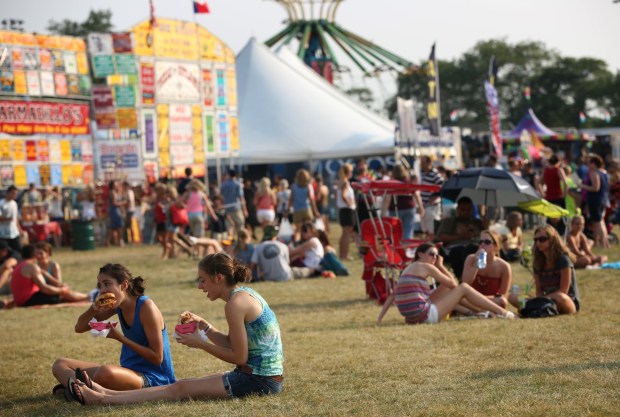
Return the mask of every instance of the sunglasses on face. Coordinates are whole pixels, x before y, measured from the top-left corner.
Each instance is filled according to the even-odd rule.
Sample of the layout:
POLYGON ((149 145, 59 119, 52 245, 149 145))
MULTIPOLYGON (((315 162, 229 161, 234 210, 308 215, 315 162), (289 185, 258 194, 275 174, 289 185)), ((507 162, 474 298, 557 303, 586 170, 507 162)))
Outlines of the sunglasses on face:
POLYGON ((539 243, 543 243, 547 241, 548 241, 549 238, 546 236, 541 236, 539 237, 534 237, 533 241, 539 243))
POLYGON ((439 253, 437 252, 427 252, 427 256, 428 255, 432 257, 436 257, 435 258, 439 256, 439 253))
POLYGON ((479 241, 479 245, 490 245, 496 243, 492 240, 488 239, 482 239, 479 241))

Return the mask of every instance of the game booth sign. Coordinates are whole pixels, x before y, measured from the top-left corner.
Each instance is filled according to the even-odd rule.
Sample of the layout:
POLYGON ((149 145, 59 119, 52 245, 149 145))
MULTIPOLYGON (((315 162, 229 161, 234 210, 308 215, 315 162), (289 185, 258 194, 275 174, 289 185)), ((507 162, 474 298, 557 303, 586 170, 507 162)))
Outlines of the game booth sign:
POLYGON ((93 151, 90 124, 89 104, 91 83, 85 45, 83 39, 65 36, 38 35, 18 32, 0 31, 0 178, 2 187, 13 185, 24 188, 30 183, 40 186, 54 185, 61 186, 75 186, 93 182, 93 151))
POLYGON ((239 150, 235 56, 231 49, 205 29, 197 24, 158 17, 155 27, 147 20, 135 26, 125 33, 92 33, 87 37, 95 79, 106 80, 93 87, 94 116, 96 123, 95 145, 97 158, 97 176, 103 178, 106 172, 114 171, 126 177, 135 175, 135 169, 141 171, 142 179, 152 181, 160 177, 183 177, 186 166, 192 167, 195 176, 202 176, 210 160, 237 157, 239 150), (112 157, 111 148, 121 140, 120 148, 130 151, 130 159, 124 154, 112 157))

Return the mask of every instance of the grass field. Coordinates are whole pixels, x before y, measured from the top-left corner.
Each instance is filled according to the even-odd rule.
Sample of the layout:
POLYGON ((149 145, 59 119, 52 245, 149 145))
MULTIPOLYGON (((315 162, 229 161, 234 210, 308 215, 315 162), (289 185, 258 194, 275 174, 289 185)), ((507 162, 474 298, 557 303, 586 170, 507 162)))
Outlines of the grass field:
MULTIPOLYGON (((366 299, 361 275, 362 265, 359 260, 348 263, 352 276, 334 279, 310 279, 284 283, 251 283, 266 299, 277 314, 281 326, 285 356, 285 383, 283 395, 227 401, 162 402, 119 407, 85 407, 51 398, 50 391, 56 383, 49 368, 57 357, 72 357, 117 365, 120 348, 119 342, 73 333, 73 324, 85 307, 0 310, 0 416, 69 416, 73 415, 140 416, 231 416, 329 415, 394 416, 431 415, 466 416, 555 416, 620 415, 620 272, 607 270, 577 271, 583 309, 578 315, 535 320, 451 320, 435 325, 406 326, 394 307, 389 311, 381 327, 374 325, 380 307, 366 299)), ((223 302, 210 302, 195 286, 196 262, 186 258, 160 262, 157 246, 118 249, 100 248, 91 252, 75 252, 63 248, 53 257, 62 264, 65 280, 78 290, 88 291, 95 286, 97 269, 106 262, 124 263, 133 273, 148 278, 147 294, 153 298, 163 313, 170 331, 181 311, 191 309, 224 330, 223 302)), ((195 377, 233 368, 203 352, 171 342, 177 378, 195 377)), ((531 279, 528 271, 514 264, 515 282, 523 285, 531 279)), ((606 251, 611 260, 620 260, 620 246, 606 251)))

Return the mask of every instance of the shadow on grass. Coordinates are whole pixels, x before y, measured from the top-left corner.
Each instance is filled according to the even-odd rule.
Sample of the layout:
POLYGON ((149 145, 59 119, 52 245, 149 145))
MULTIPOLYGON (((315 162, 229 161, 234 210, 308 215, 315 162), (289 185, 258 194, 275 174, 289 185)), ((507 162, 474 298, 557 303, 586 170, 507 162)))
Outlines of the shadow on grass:
POLYGON ((580 372, 588 370, 595 370, 599 369, 604 370, 611 370, 620 369, 620 362, 597 362, 595 363, 587 363, 552 366, 546 366, 530 368, 513 368, 497 370, 492 370, 474 373, 469 376, 470 378, 479 379, 510 377, 517 377, 543 373, 547 374, 573 372, 580 372))
POLYGON ((365 304, 369 301, 359 298, 354 299, 342 300, 322 301, 307 303, 270 303, 270 307, 275 310, 302 311, 309 310, 314 311, 327 308, 336 309, 342 309, 351 306, 365 304))

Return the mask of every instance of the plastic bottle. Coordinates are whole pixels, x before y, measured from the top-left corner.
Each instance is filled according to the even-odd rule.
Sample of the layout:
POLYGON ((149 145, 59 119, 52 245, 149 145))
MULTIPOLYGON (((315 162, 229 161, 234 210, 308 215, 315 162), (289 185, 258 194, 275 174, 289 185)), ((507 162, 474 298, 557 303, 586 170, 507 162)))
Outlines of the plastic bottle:
POLYGON ((511 288, 511 293, 517 295, 518 297, 521 293, 521 287, 519 285, 515 284, 513 284, 511 288))
POLYGON ((479 253, 477 263, 477 268, 480 269, 485 269, 487 265, 487 254, 484 250, 479 253))

